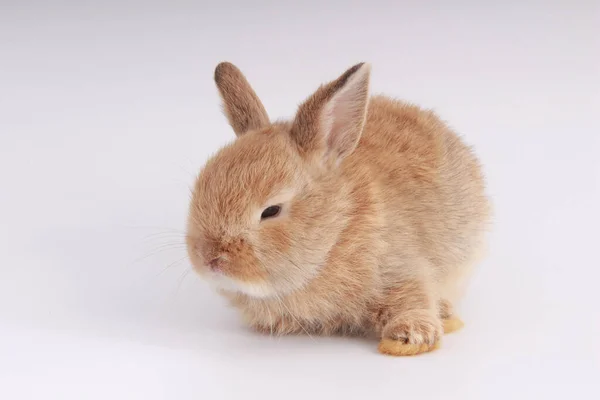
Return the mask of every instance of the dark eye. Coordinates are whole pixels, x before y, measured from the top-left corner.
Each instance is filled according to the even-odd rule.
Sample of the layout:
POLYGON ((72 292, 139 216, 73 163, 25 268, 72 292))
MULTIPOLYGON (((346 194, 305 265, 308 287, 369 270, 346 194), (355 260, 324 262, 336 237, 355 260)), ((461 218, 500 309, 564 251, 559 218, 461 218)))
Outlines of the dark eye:
POLYGON ((281 211, 281 207, 277 205, 273 206, 271 206, 267 208, 262 212, 261 216, 261 220, 274 217, 278 215, 281 211))

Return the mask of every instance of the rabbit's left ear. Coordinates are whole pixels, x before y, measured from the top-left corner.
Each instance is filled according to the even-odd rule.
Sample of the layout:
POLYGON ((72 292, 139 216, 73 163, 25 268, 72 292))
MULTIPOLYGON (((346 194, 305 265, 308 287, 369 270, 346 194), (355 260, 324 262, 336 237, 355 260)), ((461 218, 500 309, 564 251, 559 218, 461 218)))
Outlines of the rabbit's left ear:
POLYGON ((360 63, 349 69, 334 81, 322 86, 299 107, 291 129, 291 135, 304 155, 331 158, 337 164, 345 157, 352 153, 358 144, 365 123, 367 110, 369 93, 370 65, 365 63, 360 63))
POLYGON ((225 113, 232 128, 238 137, 250 130, 262 128, 269 125, 269 118, 265 109, 262 103, 240 70, 234 65, 228 62, 222 62, 215 67, 214 79, 222 99, 225 113))

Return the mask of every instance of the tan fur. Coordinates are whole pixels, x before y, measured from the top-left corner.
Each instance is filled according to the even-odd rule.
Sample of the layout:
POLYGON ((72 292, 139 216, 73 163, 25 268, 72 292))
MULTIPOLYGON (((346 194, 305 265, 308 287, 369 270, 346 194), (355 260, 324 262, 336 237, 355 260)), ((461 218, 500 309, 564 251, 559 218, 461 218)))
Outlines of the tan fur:
POLYGON ((217 85, 220 94, 223 100, 224 110, 227 115, 233 129, 238 136, 251 129, 256 129, 268 124, 269 120, 267 112, 252 88, 239 69, 232 64, 224 62, 220 64, 215 70, 214 79, 217 85))
POLYGON ((370 66, 358 64, 330 83, 322 86, 300 106, 293 121, 269 123, 264 108, 239 70, 228 63, 218 65, 215 76, 229 121, 239 137, 212 157, 199 174, 190 206, 187 241, 190 258, 197 272, 213 283, 238 308, 250 327, 269 334, 377 334, 382 340, 379 350, 385 354, 408 355, 436 349, 444 331, 449 332, 460 327, 453 308, 483 248, 490 210, 479 165, 472 151, 433 113, 383 96, 368 97, 370 66), (274 202, 283 205, 281 216, 260 221, 260 213, 274 202), (215 258, 216 271, 206 267, 215 258))

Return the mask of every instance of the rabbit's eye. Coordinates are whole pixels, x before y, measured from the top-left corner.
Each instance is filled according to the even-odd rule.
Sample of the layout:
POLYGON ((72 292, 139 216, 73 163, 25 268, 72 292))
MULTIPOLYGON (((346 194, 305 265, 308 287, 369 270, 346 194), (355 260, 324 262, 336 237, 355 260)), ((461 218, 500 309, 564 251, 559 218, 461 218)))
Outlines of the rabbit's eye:
POLYGON ((266 208, 262 213, 261 216, 261 220, 274 217, 278 215, 281 211, 281 207, 277 205, 273 206, 271 206, 266 208))

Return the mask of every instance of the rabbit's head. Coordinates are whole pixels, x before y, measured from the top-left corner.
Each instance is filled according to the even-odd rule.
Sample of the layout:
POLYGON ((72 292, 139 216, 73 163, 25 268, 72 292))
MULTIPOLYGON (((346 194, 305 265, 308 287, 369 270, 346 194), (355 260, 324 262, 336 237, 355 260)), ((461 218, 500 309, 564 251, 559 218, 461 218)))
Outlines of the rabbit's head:
POLYGON ((222 290, 258 297, 278 296, 300 289, 316 276, 325 263, 328 253, 351 217, 346 211, 352 195, 352 188, 344 182, 339 166, 357 146, 366 119, 370 69, 368 64, 357 64, 333 81, 323 85, 301 105, 292 121, 271 123, 262 104, 240 70, 230 63, 220 63, 215 70, 215 81, 222 99, 225 113, 237 138, 210 158, 199 174, 190 205, 187 235, 188 253, 195 270, 222 290))

